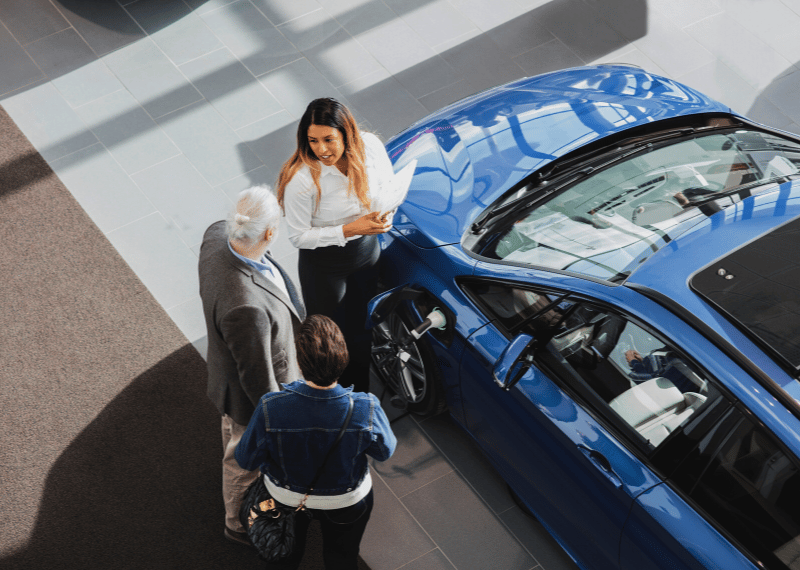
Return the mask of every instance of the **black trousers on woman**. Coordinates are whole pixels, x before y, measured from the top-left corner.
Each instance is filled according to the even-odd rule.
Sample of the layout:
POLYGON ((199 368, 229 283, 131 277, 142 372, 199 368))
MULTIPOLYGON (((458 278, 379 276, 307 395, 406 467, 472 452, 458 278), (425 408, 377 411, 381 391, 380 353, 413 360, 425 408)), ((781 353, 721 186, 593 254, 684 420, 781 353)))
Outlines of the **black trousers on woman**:
MULTIPOLYGON (((313 517, 320 521, 323 543, 323 558, 326 570, 357 570, 360 544, 373 507, 373 490, 357 504, 345 508, 332 510, 309 509, 313 517)), ((295 570, 300 565, 305 548, 307 532, 311 520, 304 516, 296 516, 296 545, 292 555, 278 563, 267 563, 267 570, 295 570)))
POLYGON ((378 270, 380 248, 377 236, 364 236, 348 242, 344 246, 330 246, 313 249, 301 249, 299 253, 298 272, 307 314, 322 314, 332 319, 340 328, 346 340, 350 359, 349 364, 338 383, 345 387, 353 385, 356 392, 368 392, 371 342, 371 332, 365 329, 367 314, 367 303, 377 294, 378 270))

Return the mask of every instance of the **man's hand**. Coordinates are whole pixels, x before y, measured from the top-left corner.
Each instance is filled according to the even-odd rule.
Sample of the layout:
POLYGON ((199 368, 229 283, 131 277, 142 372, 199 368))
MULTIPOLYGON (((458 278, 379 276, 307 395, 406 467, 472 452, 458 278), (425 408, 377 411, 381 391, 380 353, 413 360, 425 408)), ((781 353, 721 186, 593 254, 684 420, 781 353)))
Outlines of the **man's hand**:
POLYGON ((629 350, 624 353, 627 363, 630 365, 633 360, 643 361, 642 355, 638 351, 634 350, 629 350))

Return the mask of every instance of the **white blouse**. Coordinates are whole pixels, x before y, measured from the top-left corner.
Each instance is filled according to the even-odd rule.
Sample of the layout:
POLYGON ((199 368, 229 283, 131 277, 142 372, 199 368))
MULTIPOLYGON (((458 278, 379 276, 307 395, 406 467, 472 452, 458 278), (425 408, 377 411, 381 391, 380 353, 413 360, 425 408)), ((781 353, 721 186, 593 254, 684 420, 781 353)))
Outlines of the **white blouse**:
MULTIPOLYGON (((311 249, 333 245, 344 246, 346 242, 362 236, 344 237, 343 226, 368 213, 354 193, 348 193, 349 179, 334 166, 321 165, 320 179, 321 197, 319 207, 315 209, 317 190, 308 167, 303 165, 286 186, 284 196, 284 208, 288 231, 288 238, 295 247, 303 249, 311 249)), ((366 169, 370 196, 386 181, 394 175, 393 167, 384 146, 374 134, 363 132, 361 136, 365 147, 366 169)))

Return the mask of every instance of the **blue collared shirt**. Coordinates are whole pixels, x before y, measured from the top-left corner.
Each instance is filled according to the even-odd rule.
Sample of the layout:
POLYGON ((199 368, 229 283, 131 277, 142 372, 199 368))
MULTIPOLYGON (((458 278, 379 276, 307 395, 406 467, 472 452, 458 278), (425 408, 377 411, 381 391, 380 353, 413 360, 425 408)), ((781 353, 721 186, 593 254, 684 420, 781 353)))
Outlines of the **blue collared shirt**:
POLYGON ((236 461, 244 469, 251 470, 260 469, 274 485, 299 493, 305 493, 328 451, 332 446, 344 421, 349 405, 348 395, 352 396, 354 403, 353 415, 344 436, 330 457, 314 490, 313 495, 340 495, 354 490, 368 472, 367 455, 383 462, 395 451, 397 441, 377 397, 371 394, 352 391, 352 387, 344 388, 338 385, 326 390, 310 387, 302 380, 283 385, 283 391, 267 393, 261 399, 235 452, 236 461))
POLYGON ((285 282, 280 272, 265 256, 259 261, 243 256, 236 252, 232 247, 229 240, 228 245, 229 249, 233 255, 263 275, 272 282, 289 297, 285 282))

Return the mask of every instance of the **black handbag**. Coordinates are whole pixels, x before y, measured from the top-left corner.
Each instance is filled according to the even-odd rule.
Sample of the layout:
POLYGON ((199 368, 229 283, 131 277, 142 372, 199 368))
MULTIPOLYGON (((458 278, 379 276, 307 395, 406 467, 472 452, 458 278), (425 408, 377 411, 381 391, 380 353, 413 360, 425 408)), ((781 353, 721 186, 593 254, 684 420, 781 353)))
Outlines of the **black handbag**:
POLYGON ((316 484, 331 454, 340 442, 352 416, 354 404, 353 399, 349 395, 349 408, 345 419, 336 440, 326 455, 299 506, 293 507, 282 504, 270 497, 261 473, 247 489, 239 511, 239 519, 261 558, 269 562, 275 562, 287 557, 293 552, 296 542, 296 517, 301 516, 311 517, 311 513, 305 508, 305 503, 316 484))

